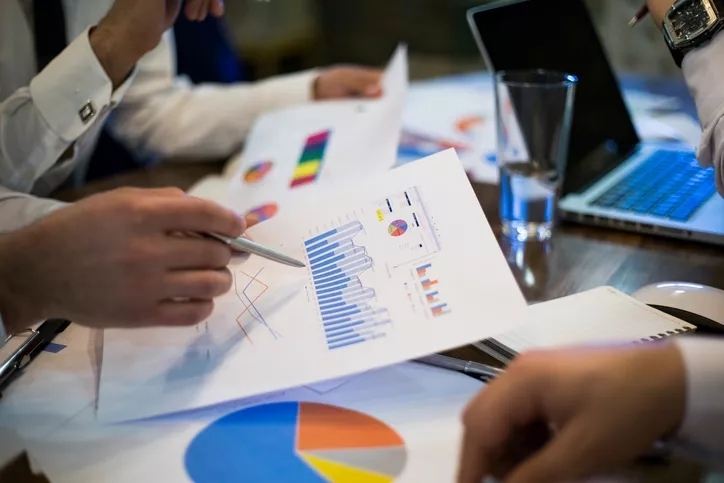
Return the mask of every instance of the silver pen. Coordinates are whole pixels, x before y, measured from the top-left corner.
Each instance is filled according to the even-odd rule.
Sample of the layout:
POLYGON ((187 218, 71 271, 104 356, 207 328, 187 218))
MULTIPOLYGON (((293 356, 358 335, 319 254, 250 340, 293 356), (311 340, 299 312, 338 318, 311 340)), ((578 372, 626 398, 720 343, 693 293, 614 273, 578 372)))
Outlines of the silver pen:
POLYGON ((274 261, 291 266, 301 268, 307 265, 302 262, 277 251, 266 247, 243 237, 232 238, 213 233, 206 233, 205 235, 222 242, 226 244, 235 250, 252 254, 274 261))
POLYGON ((491 379, 503 374, 505 370, 484 364, 471 361, 466 361, 438 354, 431 355, 416 359, 417 362, 445 369, 451 370, 486 379, 491 379))

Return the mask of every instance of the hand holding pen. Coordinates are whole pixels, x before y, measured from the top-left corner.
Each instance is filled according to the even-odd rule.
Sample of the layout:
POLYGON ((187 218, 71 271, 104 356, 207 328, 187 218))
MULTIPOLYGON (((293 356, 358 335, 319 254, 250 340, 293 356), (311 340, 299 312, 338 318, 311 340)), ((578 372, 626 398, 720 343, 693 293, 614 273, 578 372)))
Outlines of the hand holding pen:
POLYGON ((674 3, 674 0, 647 0, 645 4, 637 12, 629 22, 629 27, 633 27, 638 24, 647 16, 650 15, 653 19, 656 25, 660 27, 664 16, 674 3))

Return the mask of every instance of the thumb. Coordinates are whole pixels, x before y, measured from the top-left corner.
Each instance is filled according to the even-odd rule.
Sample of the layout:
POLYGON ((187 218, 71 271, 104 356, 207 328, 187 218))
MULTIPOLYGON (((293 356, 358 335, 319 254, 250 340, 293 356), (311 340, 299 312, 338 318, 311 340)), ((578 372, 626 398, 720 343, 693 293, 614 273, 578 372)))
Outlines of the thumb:
POLYGON ((541 449, 514 469, 505 480, 505 483, 557 483, 563 481, 574 481, 595 472, 599 466, 594 463, 597 459, 596 453, 592 453, 590 442, 593 429, 591 423, 580 418, 570 422, 541 449))

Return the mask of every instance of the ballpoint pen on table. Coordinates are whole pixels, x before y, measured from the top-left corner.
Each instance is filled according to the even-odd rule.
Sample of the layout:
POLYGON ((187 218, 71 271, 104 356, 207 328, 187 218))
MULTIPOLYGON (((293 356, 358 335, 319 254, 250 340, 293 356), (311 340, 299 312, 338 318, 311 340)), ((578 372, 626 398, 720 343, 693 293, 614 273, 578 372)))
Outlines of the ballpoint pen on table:
POLYGON ((629 27, 633 27, 649 13, 648 6, 644 5, 635 15, 628 23, 629 27))
POLYGON ((217 240, 226 244, 235 250, 252 254, 274 261, 291 266, 301 268, 306 266, 305 263, 288 256, 277 251, 266 247, 243 237, 232 238, 213 233, 206 233, 204 235, 217 240))
POLYGON ((503 374, 504 370, 491 366, 471 361, 466 361, 438 354, 434 354, 416 359, 417 362, 437 367, 464 373, 470 375, 486 380, 491 379, 503 374))

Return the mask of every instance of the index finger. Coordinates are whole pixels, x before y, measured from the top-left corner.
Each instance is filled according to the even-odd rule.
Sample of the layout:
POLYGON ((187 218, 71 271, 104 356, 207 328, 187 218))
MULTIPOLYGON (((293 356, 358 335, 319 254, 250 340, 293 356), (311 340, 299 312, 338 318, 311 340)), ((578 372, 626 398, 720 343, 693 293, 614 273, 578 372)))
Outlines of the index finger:
POLYGON ((208 200, 187 196, 175 198, 177 197, 158 198, 154 203, 151 217, 155 225, 168 232, 177 231, 186 231, 202 233, 215 233, 235 238, 241 235, 247 227, 243 218, 234 212, 208 200))

